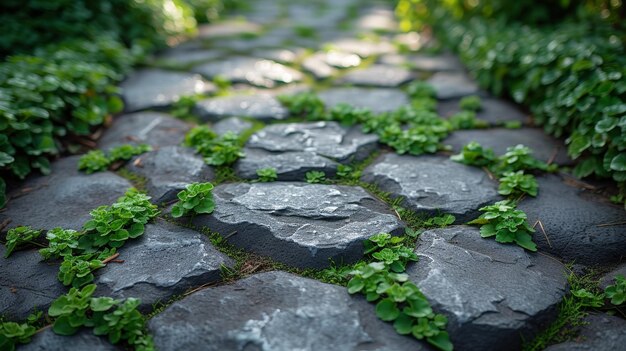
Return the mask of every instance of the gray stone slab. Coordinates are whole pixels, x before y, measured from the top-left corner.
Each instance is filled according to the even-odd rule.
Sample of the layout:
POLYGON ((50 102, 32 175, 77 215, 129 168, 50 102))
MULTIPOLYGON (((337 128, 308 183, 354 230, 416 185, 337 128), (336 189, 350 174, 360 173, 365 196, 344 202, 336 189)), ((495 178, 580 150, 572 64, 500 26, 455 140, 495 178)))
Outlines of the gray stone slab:
POLYGON ((95 296, 111 296, 117 298, 124 298, 133 297, 141 299, 140 309, 149 310, 151 306, 158 302, 166 302, 171 298, 184 292, 188 289, 208 283, 220 281, 220 267, 223 265, 232 269, 235 263, 212 246, 208 237, 203 234, 158 219, 154 224, 148 224, 144 234, 139 238, 129 241, 119 250, 121 263, 112 262, 97 272, 96 283, 98 287, 95 296))
POLYGON ((194 112, 204 121, 216 121, 228 117, 236 116, 243 117, 248 117, 264 121, 286 119, 289 114, 288 110, 277 100, 274 94, 264 93, 259 93, 252 95, 233 95, 217 97, 199 101, 196 105, 194 112))
POLYGON ((394 31, 398 30, 398 24, 393 10, 386 6, 379 6, 377 7, 369 8, 356 20, 356 27, 361 30, 377 30, 394 31))
POLYGON ((497 156, 505 153, 508 147, 513 147, 519 144, 529 147, 533 152, 534 157, 545 162, 551 160, 560 165, 571 165, 572 163, 567 154, 565 145, 559 140, 546 134, 540 128, 525 128, 517 129, 495 128, 494 129, 474 130, 462 130, 453 132, 443 143, 451 146, 455 152, 461 151, 463 147, 471 141, 475 141, 479 143, 484 147, 493 149, 497 156))
POLYGON ((371 86, 391 88, 397 87, 412 80, 414 76, 409 70, 399 67, 379 64, 375 64, 366 68, 353 70, 349 72, 338 80, 339 83, 344 83, 360 86, 371 86))
POLYGON ((151 196, 154 203, 162 203, 176 200, 176 196, 178 192, 184 189, 187 184, 195 182, 205 182, 212 181, 215 177, 213 170, 204 161, 203 157, 199 155, 193 150, 189 148, 178 146, 167 146, 136 157, 126 166, 130 171, 141 176, 147 180, 146 187, 147 192, 151 196))
POLYGON ((556 316, 558 304, 565 295, 567 285, 565 267, 557 261, 546 256, 528 252, 518 246, 501 244, 492 239, 482 239, 477 227, 455 226, 450 228, 430 230, 421 234, 416 252, 421 260, 408 268, 409 279, 417 285, 430 301, 434 310, 448 317, 448 330, 456 350, 521 350, 521 335, 528 340, 537 329, 543 327, 556 316))
MULTIPOLYGON (((476 113, 477 118, 488 121, 491 125, 499 125, 506 122, 517 121, 525 125, 531 124, 531 119, 529 114, 524 112, 514 104, 505 100, 496 98, 481 98, 482 104, 482 109, 476 113)), ((437 111, 442 117, 449 117, 461 111, 460 106, 459 108, 460 99, 455 99, 438 102, 437 111)))
POLYGON ((209 93, 215 91, 216 87, 211 83, 204 80, 197 74, 169 71, 157 69, 141 69, 134 72, 123 81, 120 86, 122 90, 122 96, 125 103, 125 111, 129 112, 152 108, 163 108, 169 106, 183 96, 209 93))
POLYGON ((337 68, 348 68, 355 67, 361 64, 361 59, 358 55, 334 50, 323 52, 318 52, 306 58, 302 63, 303 69, 311 73, 318 79, 325 79, 334 75, 338 72, 337 68))
POLYGON ((281 63, 294 63, 304 51, 304 49, 296 48, 298 49, 261 49, 257 50, 253 53, 255 57, 263 58, 281 63))
POLYGON ((363 58, 371 56, 394 53, 396 49, 393 44, 386 41, 377 42, 354 39, 341 39, 339 40, 328 43, 333 49, 344 52, 356 54, 363 58))
POLYGON ((160 147, 178 145, 183 142, 185 134, 190 130, 191 126, 185 122, 175 118, 168 114, 156 112, 141 112, 137 113, 120 115, 116 118, 110 128, 105 131, 98 143, 99 148, 106 149, 124 144, 148 144, 154 147, 160 147))
POLYGON ((602 313, 592 313, 583 320, 588 323, 580 328, 580 333, 575 339, 548 347, 544 351, 622 351, 626 350, 626 321, 622 318, 602 313))
POLYGON ((483 206, 497 201, 501 199, 497 192, 498 185, 488 177, 487 173, 478 168, 468 166, 452 161, 448 157, 440 156, 403 156, 392 153, 381 156, 371 165, 364 170, 362 180, 377 184, 383 191, 388 192, 395 197, 404 197, 404 205, 420 214, 434 215, 448 213, 455 216, 458 224, 478 217, 478 209, 483 206))
POLYGON ((156 58, 158 62, 174 66, 184 66, 208 61, 216 59, 224 55, 223 51, 213 50, 191 50, 184 48, 174 47, 159 55, 156 58))
POLYGON ((94 335, 91 329, 84 328, 72 336, 64 336, 55 334, 51 329, 47 329, 33 336, 30 343, 18 346, 16 350, 23 351, 83 351, 87 350, 94 351, 111 351, 122 350, 122 348, 109 343, 106 337, 101 337, 94 335))
POLYGON ((408 57, 408 62, 417 70, 427 72, 452 71, 463 71, 464 67, 460 62, 457 57, 451 54, 434 55, 416 55, 408 57))
POLYGON ((57 278, 58 270, 58 265, 44 262, 37 250, 14 251, 9 258, 4 258, 6 250, 5 245, 0 245, 0 315, 14 321, 25 320, 28 315, 36 310, 45 312, 52 302, 61 295, 65 294, 67 290, 57 278))
POLYGON ((429 350, 415 339, 397 334, 391 324, 377 320, 373 305, 360 298, 349 296, 345 288, 320 282, 283 272, 268 272, 255 275, 228 285, 205 289, 176 302, 149 322, 149 329, 153 333, 156 347, 163 351, 187 349, 212 351, 225 350, 270 350, 281 351, 304 350, 334 350, 338 351, 365 350, 391 351, 396 350, 429 350))
POLYGON ((74 156, 61 159, 52 164, 52 171, 50 175, 46 176, 33 177, 23 183, 22 187, 10 192, 9 196, 14 197, 8 204, 5 211, 0 213, 0 222, 11 218, 8 228, 24 225, 31 226, 36 229, 43 229, 47 230, 57 227, 68 229, 80 230, 85 222, 90 219, 89 212, 99 206, 112 204, 132 186, 127 180, 109 172, 101 172, 88 175, 77 171, 77 167, 79 156, 74 156))
POLYGON ((223 135, 229 132, 240 134, 245 131, 253 127, 253 123, 238 117, 230 117, 217 122, 212 126, 212 130, 219 135, 223 135))
POLYGON ((260 25, 251 22, 239 20, 227 20, 225 21, 202 25, 198 29, 198 37, 202 39, 209 39, 219 37, 235 36, 250 33, 258 33, 263 29, 260 25))
POLYGON ((286 84, 301 81, 303 77, 301 73, 291 68, 270 60, 246 57, 231 57, 218 62, 212 62, 193 67, 194 72, 199 73, 207 77, 212 78, 216 76, 220 76, 225 78, 232 82, 239 83, 245 83, 256 86, 270 88, 274 87, 281 84, 286 84))
POLYGON ((460 72, 438 72, 431 76, 426 82, 430 84, 435 88, 436 92, 437 98, 441 100, 458 98, 479 93, 479 89, 476 83, 464 73, 460 72))
POLYGON ((233 184, 218 185, 214 190, 215 210, 211 215, 202 215, 194 217, 192 221, 197 227, 207 227, 227 237, 227 241, 238 247, 269 257, 292 266, 303 268, 317 268, 328 267, 330 258, 335 262, 354 262, 363 256, 362 240, 380 232, 399 233, 403 230, 403 225, 386 205, 359 187, 301 183, 271 182, 273 183, 233 184))
POLYGON ((286 181, 302 181, 306 179, 306 173, 312 171, 320 171, 325 173, 327 177, 334 177, 336 173, 339 163, 330 159, 309 151, 303 152, 291 151, 276 153, 258 149, 244 148, 246 157, 238 160, 235 166, 236 175, 243 179, 258 179, 256 171, 260 169, 271 168, 276 169, 277 175, 277 180, 286 181))
POLYGON ((538 177, 539 192, 537 198, 527 198, 517 206, 527 213, 529 222, 533 224, 539 219, 542 223, 550 243, 545 238, 538 227, 535 236, 535 241, 540 249, 563 258, 567 262, 574 261, 578 264, 589 265, 617 263, 622 260, 626 251, 626 213, 621 206, 611 204, 605 199, 594 196, 593 194, 563 183, 559 176, 551 175, 538 177), (611 223, 616 225, 602 226, 611 223))
POLYGON ((375 113, 388 112, 393 111, 401 107, 409 104, 409 100, 405 93, 398 89, 368 88, 362 88, 351 87, 347 88, 332 88, 327 90, 321 91, 318 95, 329 109, 338 104, 345 103, 360 108, 367 108, 375 113))

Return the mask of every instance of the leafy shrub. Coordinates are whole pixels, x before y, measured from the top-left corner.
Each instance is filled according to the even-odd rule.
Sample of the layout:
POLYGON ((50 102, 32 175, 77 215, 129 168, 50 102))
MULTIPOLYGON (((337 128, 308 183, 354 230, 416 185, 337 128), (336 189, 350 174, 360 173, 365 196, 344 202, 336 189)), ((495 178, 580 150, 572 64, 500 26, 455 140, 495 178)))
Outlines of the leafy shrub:
POLYGON ((498 192, 502 195, 511 195, 515 196, 520 195, 524 193, 528 194, 532 196, 537 196, 538 186, 537 182, 534 176, 526 174, 524 174, 524 171, 518 171, 516 172, 508 172, 504 173, 503 177, 499 178, 500 183, 498 192))
POLYGON ((102 262, 115 253, 115 249, 111 249, 96 253, 91 253, 80 255, 65 255, 59 269, 58 278, 64 286, 72 286, 78 288, 87 284, 94 280, 94 276, 93 271, 106 266, 106 264, 102 262))
POLYGON ((0 347, 2 350, 13 351, 15 350, 17 344, 25 344, 30 342, 32 336, 34 336, 36 332, 36 329, 26 323, 21 324, 13 322, 2 322, 0 325, 0 347))
POLYGON ((6 237, 6 247, 5 258, 9 257, 10 255, 16 248, 25 244, 33 244, 35 239, 36 239, 41 235, 41 230, 35 230, 28 226, 20 226, 8 230, 6 237))
POLYGON ((102 150, 91 150, 86 154, 80 157, 78 164, 78 170, 83 171, 88 174, 107 170, 111 162, 102 150))
POLYGON ((572 295, 578 298, 579 303, 584 307, 591 307, 596 308, 604 306, 604 294, 596 294, 587 290, 588 289, 580 289, 571 291, 572 295))
POLYGON ((347 165, 339 164, 337 170, 337 176, 340 178, 350 180, 358 180, 361 176, 361 171, 354 168, 354 167, 347 165))
POLYGON ((486 128, 489 126, 488 122, 476 118, 476 113, 472 111, 462 111, 455 114, 448 119, 453 129, 457 130, 460 129, 473 129, 486 128))
POLYGON ((229 132, 219 137, 211 130, 206 126, 198 126, 193 128, 186 134, 185 141, 186 146, 194 147, 198 153, 205 157, 205 162, 210 165, 216 166, 231 165, 240 158, 246 156, 242 149, 241 142, 237 134, 229 132))
POLYGON ((479 96, 474 95, 472 96, 467 96, 462 98, 459 103, 459 108, 460 106, 461 110, 466 111, 476 112, 482 109, 482 102, 479 96))
POLYGON ((330 110, 328 114, 327 119, 336 121, 342 124, 347 126, 351 126, 364 121, 371 117, 372 114, 370 110, 365 108, 357 108, 345 103, 341 103, 336 105, 330 110))
POLYGON ((109 152, 109 158, 111 162, 122 161, 126 161, 130 160, 133 156, 139 155, 152 150, 151 146, 146 144, 132 145, 128 144, 124 144, 112 148, 109 152))
POLYGON ((542 161, 535 159, 532 155, 532 151, 524 145, 519 144, 513 147, 509 147, 504 155, 500 156, 498 160, 498 164, 495 166, 495 170, 502 174, 506 172, 514 172, 522 170, 531 170, 552 171, 556 170, 556 165, 549 165, 542 161))
POLYGON ((464 146, 460 154, 451 156, 451 160, 465 164, 470 165, 481 167, 488 166, 494 163, 496 157, 492 149, 486 149, 481 146, 478 142, 472 141, 464 146))
POLYGON ((286 107, 293 116, 299 117, 303 117, 309 120, 320 120, 324 119, 325 107, 323 102, 316 94, 310 93, 298 93, 300 94, 288 95, 279 95, 278 98, 282 105, 286 107))
POLYGON ((272 182, 278 179, 276 168, 271 168, 266 168, 257 170, 256 173, 258 177, 258 181, 263 182, 272 182))
POLYGON ((306 180, 309 183, 313 184, 317 183, 321 183, 325 180, 326 176, 324 172, 320 171, 310 171, 305 174, 306 180))
POLYGON ((483 214, 478 218, 468 223, 481 225, 480 233, 483 238, 486 238, 495 236, 496 241, 500 243, 514 243, 530 251, 537 251, 536 246, 532 239, 531 233, 535 231, 527 222, 527 216, 523 211, 515 209, 515 203, 505 200, 479 209, 483 214))
POLYGON ((71 253, 78 248, 78 240, 80 233, 74 230, 68 229, 63 229, 58 227, 52 229, 46 233, 46 238, 48 241, 48 247, 39 250, 39 252, 44 259, 58 258, 73 254, 71 253))
POLYGON ((179 200, 172 208, 171 213, 174 218, 186 215, 191 212, 196 213, 194 214, 212 213, 215 207, 215 205, 212 194, 212 191, 214 187, 212 183, 206 182, 208 183, 196 183, 188 184, 185 189, 176 194, 179 200))
POLYGON ((606 297, 610 299, 611 304, 618 306, 624 304, 626 301, 626 278, 622 275, 617 275, 615 278, 615 283, 606 287, 605 290, 606 297))
POLYGON ((411 99, 428 98, 436 98, 436 91, 433 86, 425 82, 421 81, 416 81, 412 83, 407 87, 407 93, 411 99))

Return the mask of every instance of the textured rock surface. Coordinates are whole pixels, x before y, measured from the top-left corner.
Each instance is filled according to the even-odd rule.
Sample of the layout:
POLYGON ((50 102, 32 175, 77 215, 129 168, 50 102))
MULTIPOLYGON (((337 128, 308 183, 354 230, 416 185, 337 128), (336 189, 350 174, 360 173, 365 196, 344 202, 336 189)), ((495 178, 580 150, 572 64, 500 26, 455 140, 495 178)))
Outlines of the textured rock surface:
POLYGON ((620 265, 610 272, 604 275, 600 280, 600 288, 605 289, 607 286, 615 284, 615 277, 619 275, 626 277, 626 263, 620 265))
POLYGON ((387 41, 377 42, 353 39, 342 39, 337 41, 329 43, 330 46, 338 51, 356 54, 363 58, 365 58, 374 55, 378 55, 392 53, 396 51, 395 47, 387 41))
POLYGON ((109 296, 120 298, 135 297, 141 299, 143 309, 148 309, 154 304, 160 301, 165 302, 175 295, 182 293, 187 289, 220 280, 220 265, 232 267, 234 262, 213 248, 207 236, 197 232, 159 220, 153 224, 147 225, 143 236, 127 243, 119 251, 122 263, 111 263, 97 272, 96 282, 99 287, 95 295, 109 296))
POLYGON ((372 86, 392 88, 397 87, 413 79, 413 74, 408 70, 404 68, 378 64, 376 64, 363 69, 359 69, 350 71, 339 80, 340 83, 346 83, 361 86, 372 86))
POLYGON ((57 227, 79 230, 89 218, 89 212, 99 206, 111 204, 124 194, 131 185, 127 180, 109 172, 101 172, 88 175, 77 171, 78 155, 61 159, 53 163, 51 175, 47 176, 33 177, 26 181, 21 188, 8 194, 16 197, 8 203, 6 210, 0 213, 0 223, 8 218, 12 220, 8 227, 27 225, 40 229, 51 229, 57 227))
POLYGON ((590 351, 611 350, 620 351, 626 349, 626 321, 616 316, 611 316, 606 314, 592 313, 583 320, 588 323, 580 329, 580 335, 574 340, 550 346, 544 350, 548 351, 590 351))
POLYGON ((135 144, 146 143, 155 147, 161 147, 173 145, 179 145, 184 139, 185 134, 191 128, 188 124, 169 115, 164 113, 152 112, 140 112, 138 113, 128 114, 122 115, 117 117, 114 124, 104 132, 98 143, 99 148, 106 149, 123 144, 135 144))
POLYGON ((402 225, 390 209, 384 204, 359 187, 298 183, 272 182, 274 183, 232 184, 224 184, 215 188, 214 195, 216 205, 215 210, 211 215, 194 217, 193 223, 199 226, 205 226, 223 235, 228 236, 227 240, 236 246, 264 255, 293 266, 317 268, 327 267, 331 258, 336 262, 354 262, 363 255, 362 240, 381 232, 399 233, 402 229, 402 225))
POLYGON ((262 87, 273 87, 279 84, 293 83, 301 80, 303 76, 302 73, 281 64, 268 60, 245 57, 232 57, 218 62, 212 62, 197 66, 192 70, 210 78, 217 76, 221 76, 233 82, 249 84, 262 87))
POLYGON ((339 163, 325 157, 320 156, 313 152, 309 152, 291 151, 276 153, 258 149, 245 148, 244 150, 246 157, 239 160, 235 165, 235 170, 238 176, 244 179, 255 179, 258 177, 256 171, 260 169, 271 168, 276 169, 278 180, 293 181, 305 181, 306 173, 310 171, 320 171, 325 173, 327 177, 333 177, 336 173, 339 163))
POLYGON ((366 88, 332 88, 327 90, 321 91, 318 95, 328 108, 330 108, 340 103, 346 103, 358 108, 367 108, 376 113, 386 112, 395 110, 410 103, 407 97, 400 89, 366 88))
POLYGON ((553 159, 556 164, 563 165, 570 165, 572 162, 567 155, 567 150, 564 144, 559 140, 544 133, 541 129, 535 128, 509 129, 499 128, 483 130, 462 130, 452 133, 448 138, 444 140, 444 144, 451 145, 455 152, 462 150, 463 146, 472 141, 477 141, 484 147, 492 148, 497 155, 501 155, 505 153, 507 148, 521 144, 531 148, 534 157, 545 162, 553 159))
POLYGON ((177 146, 167 146, 151 152, 135 157, 133 161, 128 164, 127 168, 132 172, 141 176, 147 180, 146 186, 148 194, 151 196, 154 203, 159 203, 168 202, 176 199, 176 194, 188 184, 195 182, 206 182, 214 179, 214 171, 204 162, 203 157, 195 153, 195 151, 189 148, 177 146))
POLYGON ((82 329, 77 334, 70 336, 63 336, 55 334, 51 329, 47 329, 33 336, 30 343, 21 346, 17 348, 20 351, 83 351, 87 350, 94 351, 113 351, 122 349, 110 344, 106 338, 95 336, 90 329, 82 329))
POLYGON ((265 121, 285 119, 288 115, 288 110, 282 106, 273 94, 261 93, 252 95, 236 95, 217 97, 200 101, 197 103, 194 111, 203 121, 214 121, 222 118, 234 116, 241 116, 249 117, 265 121))
POLYGON ((50 304, 59 296, 65 293, 67 289, 57 279, 58 265, 43 262, 38 250, 14 251, 9 258, 4 258, 6 250, 4 245, 0 245, 0 315, 14 321, 23 320, 36 309, 40 311, 46 311, 50 304))
POLYGON ((479 92, 478 85, 465 74, 463 73, 437 72, 426 81, 436 89, 437 98, 443 100, 447 99, 458 98, 469 95, 476 94, 479 92))
POLYGON ((478 227, 457 226, 444 229, 429 230, 421 234, 416 252, 421 260, 409 267, 407 273, 427 297, 436 311, 446 314, 449 320, 448 329, 456 350, 516 350, 521 348, 521 335, 528 336, 542 324, 556 316, 556 308, 566 291, 565 267, 557 261, 543 255, 530 253, 515 245, 503 245, 494 240, 481 238, 478 227))
POLYGON ((558 176, 550 175, 538 177, 539 193, 537 198, 527 198, 517 207, 527 213, 529 222, 533 224, 539 219, 543 224, 549 244, 539 229, 534 240, 541 249, 561 257, 567 262, 572 261, 584 265, 615 263, 620 262, 626 252, 626 212, 620 206, 601 201, 593 195, 563 183, 558 176), (611 223, 616 225, 602 226, 611 223))
POLYGON ((402 156, 395 154, 385 154, 364 170, 362 179, 367 182, 376 183, 383 191, 391 193, 394 197, 401 196, 405 198, 405 205, 419 213, 434 215, 441 213, 449 213, 454 215, 458 223, 467 221, 477 217, 479 208, 485 205, 499 200, 496 182, 490 180, 486 172, 480 169, 457 163, 441 156, 402 156))
POLYGON ((145 69, 136 71, 121 83, 122 95, 125 102, 125 111, 135 111, 150 108, 156 108, 169 106, 176 101, 182 96, 208 93, 215 90, 215 86, 211 83, 204 80, 197 74, 186 73, 154 69, 145 69))
MULTIPOLYGON (((476 113, 477 118, 485 120, 494 125, 496 125, 512 121, 517 121, 523 124, 530 124, 530 115, 525 113, 512 103, 504 100, 492 98, 482 98, 482 109, 476 113)), ((439 102, 437 110, 440 115, 444 117, 448 117, 458 112, 461 110, 459 106, 460 99, 453 99, 439 102)))
POLYGON ((358 55, 331 50, 327 52, 319 52, 306 58, 302 63, 302 67, 319 79, 324 79, 332 76, 337 73, 336 68, 347 68, 359 66, 362 60, 358 55))
POLYGON ((420 71, 432 72, 445 71, 463 71, 463 66, 455 56, 448 54, 443 55, 432 56, 430 55, 416 55, 409 58, 408 62, 416 69, 420 71))
POLYGON ((187 349, 192 350, 273 350, 280 351, 303 350, 335 350, 339 351, 360 350, 426 350, 417 340, 397 334, 391 325, 376 319, 373 306, 362 299, 349 296, 345 288, 299 277, 285 272, 268 272, 255 275, 232 284, 203 290, 171 305, 162 313, 150 321, 149 328, 154 335, 156 348, 163 351, 187 349))
POLYGON ((219 135, 223 135, 229 132, 235 133, 236 134, 240 134, 245 131, 251 128, 254 125, 250 122, 238 117, 231 117, 219 121, 212 126, 212 130, 219 135))

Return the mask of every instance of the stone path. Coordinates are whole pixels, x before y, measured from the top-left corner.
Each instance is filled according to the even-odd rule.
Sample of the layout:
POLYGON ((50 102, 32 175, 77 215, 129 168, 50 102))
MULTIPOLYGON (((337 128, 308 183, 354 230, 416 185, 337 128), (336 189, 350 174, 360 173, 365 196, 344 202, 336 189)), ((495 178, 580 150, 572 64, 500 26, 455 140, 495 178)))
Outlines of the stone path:
MULTIPOLYGON (((520 202, 531 223, 541 221, 546 233, 534 233, 539 253, 481 238, 476 227, 462 225, 479 215, 478 208, 501 200, 497 183, 483 170, 451 161, 447 152, 424 156, 397 155, 379 143, 378 136, 333 122, 292 120, 276 95, 314 90, 328 108, 343 103, 380 113, 393 111, 411 102, 404 89, 409 81, 423 79, 435 87, 441 117, 456 114, 461 97, 476 94, 483 97, 483 108, 477 115, 489 123, 490 129, 455 131, 444 141, 454 152, 474 140, 501 153, 520 142, 532 148, 539 159, 570 165, 563 142, 543 134, 520 107, 482 92, 450 53, 428 54, 429 38, 397 34, 393 11, 386 2, 338 0, 316 2, 256 0, 238 17, 201 28, 199 37, 156 56, 153 67, 136 71, 121 84, 127 109, 102 136, 97 145, 103 149, 127 143, 152 145, 154 150, 129 162, 123 171, 88 174, 76 172, 77 156, 54 161, 52 175, 31 178, 10 194, 14 198, 0 214, 0 222, 10 219, 9 228, 26 224, 45 231, 58 226, 79 230, 92 208, 111 203, 138 181, 165 213, 146 228, 145 235, 118 250, 123 263, 111 264, 96 273, 97 295, 142 298, 141 311, 149 312, 159 303, 167 306, 148 322, 158 350, 431 350, 429 344, 396 333, 391 325, 376 318, 373 305, 342 287, 299 276, 300 269, 323 269, 334 263, 353 263, 363 257, 363 240, 382 231, 401 236, 408 225, 388 203, 358 185, 310 184, 304 182, 307 171, 322 171, 332 179, 341 165, 362 164, 361 181, 402 200, 402 205, 422 217, 453 213, 457 222, 447 228, 427 230, 420 235, 414 250, 420 260, 409 265, 407 273, 437 311, 449 317, 448 331, 457 350, 515 350, 555 318, 558 304, 568 291, 566 263, 609 270, 623 261, 626 253, 626 213, 564 174, 539 176, 539 196, 520 202), (192 125, 171 116, 170 108, 181 96, 203 95, 192 110, 200 123, 209 123, 220 136, 229 131, 249 134, 243 157, 232 167, 233 180, 215 186, 215 213, 174 221, 167 217, 168 207, 187 183, 219 180, 224 170, 207 166, 201 156, 181 144, 192 125), (213 246, 206 234, 217 233, 235 249, 253 253, 260 262, 242 262, 213 246), (254 183, 257 169, 275 167, 278 180, 272 183, 254 183), (243 279, 221 283, 226 271, 243 271, 243 279), (227 79, 233 84, 224 94, 213 81, 227 79), (405 53, 400 47, 426 47, 421 53, 405 53), (504 123, 520 122, 522 129, 505 129, 504 123)), ((0 262, 0 315, 13 320, 23 319, 35 309, 45 311, 52 301, 67 290, 56 280, 57 263, 43 263, 35 250, 23 250, 0 262)), ((550 350, 616 350, 624 346, 624 319, 597 313, 589 316, 583 341, 551 346, 550 350)), ((87 331, 63 338, 46 329, 22 350, 107 350, 116 348, 87 331)))

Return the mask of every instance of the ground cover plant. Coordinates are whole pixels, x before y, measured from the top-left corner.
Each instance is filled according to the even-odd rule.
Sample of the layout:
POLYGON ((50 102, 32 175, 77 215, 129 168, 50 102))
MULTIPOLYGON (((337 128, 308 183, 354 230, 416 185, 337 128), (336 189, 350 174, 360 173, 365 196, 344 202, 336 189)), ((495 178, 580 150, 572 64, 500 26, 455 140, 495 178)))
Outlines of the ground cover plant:
POLYGON ((212 191, 214 187, 212 183, 206 182, 208 183, 196 183, 188 184, 185 188, 177 194, 179 201, 172 207, 171 214, 174 218, 184 216, 190 213, 199 214, 208 214, 213 212, 215 205, 213 198, 212 191))
POLYGON ((6 251, 4 256, 5 258, 9 257, 14 250, 20 246, 25 245, 31 244, 40 245, 34 241, 40 236, 42 230, 35 230, 30 227, 26 226, 20 226, 8 230, 5 240, 6 251))
POLYGON ((134 145, 128 144, 124 144, 111 148, 106 155, 102 150, 93 150, 80 157, 78 164, 78 169, 88 174, 107 170, 109 167, 118 162, 128 161, 133 157, 147 152, 152 151, 152 146, 145 144, 134 145))
POLYGON ((193 127, 186 135, 184 145, 195 148, 198 153, 203 156, 206 163, 213 166, 231 165, 240 158, 246 156, 242 149, 242 142, 237 134, 230 132, 218 137, 208 126, 200 126, 193 127))
POLYGON ((495 240, 500 243, 514 243, 530 251, 537 251, 536 245, 532 240, 532 234, 535 230, 528 224, 526 215, 523 211, 515 209, 515 203, 505 200, 491 205, 480 208, 480 212, 485 212, 476 219, 467 223, 480 225, 480 235, 484 238, 495 237, 495 240))

